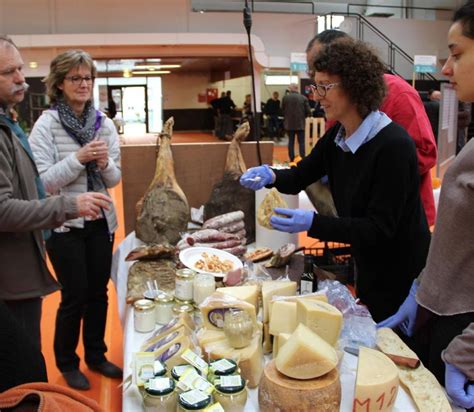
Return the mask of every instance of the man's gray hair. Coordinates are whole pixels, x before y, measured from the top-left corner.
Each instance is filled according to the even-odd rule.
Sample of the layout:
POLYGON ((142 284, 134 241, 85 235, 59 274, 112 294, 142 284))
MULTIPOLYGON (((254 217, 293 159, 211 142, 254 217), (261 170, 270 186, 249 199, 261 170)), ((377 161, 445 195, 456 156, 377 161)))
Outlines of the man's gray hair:
POLYGON ((9 44, 17 49, 18 49, 14 42, 13 41, 8 35, 0 33, 0 45, 4 46, 4 43, 8 43, 9 44))

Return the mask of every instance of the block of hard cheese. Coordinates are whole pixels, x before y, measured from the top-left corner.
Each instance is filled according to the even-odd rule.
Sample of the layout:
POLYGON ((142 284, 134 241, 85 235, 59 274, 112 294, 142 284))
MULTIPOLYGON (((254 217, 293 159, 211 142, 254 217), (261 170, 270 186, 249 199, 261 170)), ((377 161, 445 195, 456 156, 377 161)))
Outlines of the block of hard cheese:
POLYGON ((297 300, 297 323, 303 323, 327 342, 332 345, 336 344, 342 327, 343 317, 342 313, 336 308, 328 303, 314 300, 297 300))
POLYGON ((272 296, 291 296, 296 295, 297 283, 293 281, 263 281, 262 284, 262 295, 263 317, 263 322, 268 324, 269 320, 269 306, 272 296))
POLYGON ((205 346, 209 343, 217 341, 223 340, 226 338, 224 333, 223 331, 211 330, 205 328, 201 328, 196 334, 196 337, 200 347, 203 350, 205 346))
POLYGON ((385 355, 381 352, 376 350, 364 347, 360 347, 359 352, 356 382, 353 405, 353 412, 387 412, 391 411, 395 403, 399 385, 399 376, 397 366, 385 355))
POLYGON ((247 302, 251 304, 255 307, 256 313, 258 313, 258 285, 246 285, 248 286, 243 286, 225 287, 217 288, 216 291, 219 292, 236 297, 236 298, 247 302))
POLYGON ((212 342, 206 345, 204 349, 205 359, 210 360, 224 358, 233 359, 238 365, 241 371, 241 374, 244 379, 248 380, 248 387, 251 388, 258 386, 263 370, 263 356, 261 340, 262 336, 261 332, 256 333, 249 346, 241 349, 234 349, 225 338, 225 340, 212 342))
POLYGON ((285 344, 281 347, 275 360, 275 364, 278 371, 287 376, 296 379, 310 379, 319 377, 329 372, 337 366, 338 361, 338 357, 334 348, 310 329, 303 324, 299 324, 296 329, 285 344))
POLYGON ((259 387, 258 399, 260 412, 276 412, 339 412, 341 399, 341 388, 338 371, 334 369, 325 375, 315 379, 305 380, 304 381, 292 379, 278 372, 275 366, 275 361, 272 361, 266 365, 259 387))
POLYGON ((206 329, 223 330, 224 318, 225 312, 231 309, 240 310, 247 312, 252 320, 256 328, 256 311, 254 305, 236 298, 233 296, 222 293, 216 291, 205 300, 199 307, 203 320, 203 325, 206 329))
POLYGON ((286 333, 282 333, 273 337, 273 350, 272 352, 273 358, 277 358, 276 357, 280 349, 288 340, 291 335, 286 333))
POLYGON ((269 325, 269 333, 272 335, 277 335, 280 333, 292 333, 296 329, 297 323, 297 310, 296 301, 291 301, 280 300, 273 302, 271 314, 269 325))
MULTIPOLYGON (((421 363, 416 369, 412 369, 402 366, 398 366, 400 381, 410 394, 420 412, 451 412, 452 409, 446 396, 445 392, 433 374, 421 363)), ((392 329, 386 328, 381 328, 377 330, 377 346, 383 351, 390 354, 414 358, 418 357, 398 336, 392 329)))
POLYGON ((277 302, 275 301, 280 301, 295 302, 298 300, 305 300, 305 299, 322 301, 328 303, 328 300, 326 295, 322 293, 314 293, 310 294, 290 296, 278 296, 276 295, 272 296, 272 298, 269 303, 269 316, 271 320, 273 303, 277 302))

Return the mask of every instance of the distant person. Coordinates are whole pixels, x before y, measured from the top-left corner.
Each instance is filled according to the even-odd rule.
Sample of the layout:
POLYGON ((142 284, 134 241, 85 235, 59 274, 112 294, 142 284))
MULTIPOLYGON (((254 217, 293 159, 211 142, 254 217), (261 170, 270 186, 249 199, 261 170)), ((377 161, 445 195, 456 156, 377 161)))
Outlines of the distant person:
POLYGON ((242 117, 244 119, 246 119, 250 117, 252 113, 252 109, 251 94, 247 94, 245 97, 245 100, 243 104, 242 117))
POLYGON ((325 118, 325 114, 324 110, 321 106, 321 103, 317 100, 315 100, 314 95, 312 92, 308 94, 308 100, 311 112, 312 117, 319 118, 325 118))
POLYGON ((423 102, 426 112, 432 128, 436 143, 438 143, 439 114, 440 106, 441 92, 437 90, 430 89, 428 92, 428 100, 423 102))
POLYGON ((210 104, 212 108, 214 121, 214 135, 217 136, 220 134, 221 125, 220 112, 220 107, 221 99, 225 96, 225 92, 222 92, 220 98, 217 98, 217 97, 210 101, 210 104))
POLYGON ((265 105, 265 113, 268 117, 268 129, 269 137, 273 139, 279 139, 279 132, 280 128, 279 117, 281 110, 281 103, 279 99, 279 92, 275 91, 270 99, 268 99, 265 105))
POLYGON ((469 102, 459 102, 458 109, 458 126, 457 124, 458 129, 456 147, 456 155, 462 150, 466 143, 467 139, 467 129, 471 121, 471 114, 472 108, 470 107, 473 105, 469 102))
POLYGON ((231 92, 230 90, 226 92, 225 96, 220 99, 220 103, 219 110, 220 108, 221 127, 219 131, 218 138, 225 140, 231 140, 233 132, 233 128, 232 113, 236 106, 231 97, 231 92))
POLYGON ((288 146, 288 153, 290 161, 293 162, 295 158, 294 146, 295 140, 295 136, 297 137, 299 149, 299 156, 304 159, 305 155, 305 137, 304 133, 305 127, 305 119, 310 116, 310 109, 308 99, 299 93, 297 84, 291 84, 289 87, 289 93, 283 97, 282 104, 282 109, 284 117, 284 127, 288 134, 289 139, 288 146))
MULTIPOLYGON (((387 94, 380 108, 392 120, 402 126, 415 141, 417 154, 420 179, 419 190, 429 226, 434 224, 436 214, 431 177, 431 169, 436 166, 437 158, 437 148, 431 125, 418 92, 402 78, 385 72, 384 79, 387 90, 387 94)), ((335 40, 349 35, 339 30, 330 29, 319 33, 308 43, 306 51, 307 53, 308 67, 312 67, 312 62, 323 47, 330 44, 335 40)))

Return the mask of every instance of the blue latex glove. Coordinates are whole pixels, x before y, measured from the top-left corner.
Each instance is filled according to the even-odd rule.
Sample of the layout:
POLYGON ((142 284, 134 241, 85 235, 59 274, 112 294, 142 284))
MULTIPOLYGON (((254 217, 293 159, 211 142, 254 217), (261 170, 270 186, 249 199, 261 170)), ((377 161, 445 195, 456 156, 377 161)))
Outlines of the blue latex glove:
POLYGON ((418 305, 416 301, 416 293, 418 285, 416 279, 412 285, 410 289, 409 293, 407 297, 396 313, 390 317, 377 324, 378 329, 382 327, 394 328, 398 326, 403 333, 408 336, 412 336, 415 323, 418 305))
POLYGON ((463 408, 467 409, 474 408, 474 383, 470 383, 466 375, 453 365, 446 363, 445 376, 445 387, 448 394, 454 402, 454 403, 463 408))
POLYGON ((240 184, 245 187, 254 191, 259 190, 265 186, 274 183, 276 177, 274 173, 268 165, 263 165, 248 169, 240 178, 240 184))
POLYGON ((275 208, 273 212, 280 214, 287 216, 288 217, 272 216, 270 220, 271 225, 276 229, 281 231, 291 233, 295 233, 309 230, 312 224, 314 216, 314 211, 297 209, 275 208))

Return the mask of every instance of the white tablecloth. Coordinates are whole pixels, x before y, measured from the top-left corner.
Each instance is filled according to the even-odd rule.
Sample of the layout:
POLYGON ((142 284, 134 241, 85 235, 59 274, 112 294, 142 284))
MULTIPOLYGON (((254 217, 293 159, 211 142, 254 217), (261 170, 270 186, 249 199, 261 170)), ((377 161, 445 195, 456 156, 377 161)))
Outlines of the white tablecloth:
MULTIPOLYGON (((132 353, 137 352, 140 346, 152 333, 136 333, 133 324, 133 311, 130 305, 126 305, 127 281, 128 270, 132 262, 124 262, 125 256, 135 247, 141 244, 132 231, 119 246, 114 254, 112 266, 112 278, 116 286, 119 314, 123 326, 124 360, 123 364, 125 378, 131 374, 131 365, 132 353)), ((345 352, 339 368, 342 388, 341 412, 351 412, 357 365, 357 358, 345 352)), ((122 412, 143 412, 141 397, 136 387, 130 386, 127 390, 124 385, 122 412)), ((393 412, 416 412, 417 409, 411 399, 404 390, 400 387, 393 412)), ((249 396, 244 412, 258 412, 258 389, 249 390, 249 396)), ((463 409, 455 409, 456 412, 463 409)))

